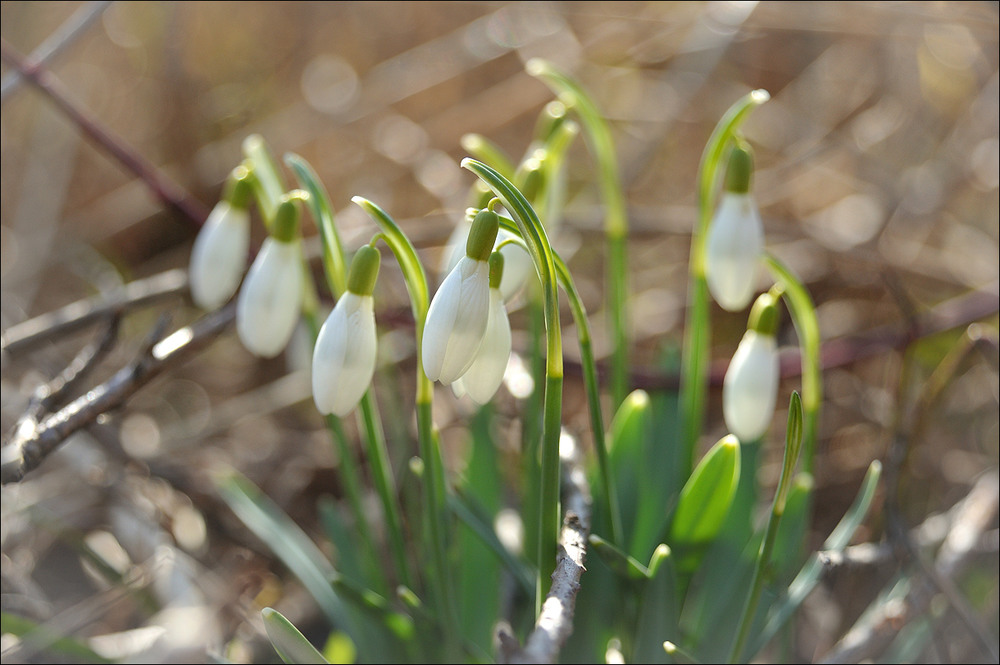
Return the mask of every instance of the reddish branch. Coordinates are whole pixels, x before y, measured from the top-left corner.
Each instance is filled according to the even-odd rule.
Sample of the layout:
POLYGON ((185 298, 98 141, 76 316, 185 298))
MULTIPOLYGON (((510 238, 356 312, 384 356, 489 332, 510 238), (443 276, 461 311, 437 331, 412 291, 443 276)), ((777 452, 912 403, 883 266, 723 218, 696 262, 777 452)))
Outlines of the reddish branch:
POLYGON ((75 123, 78 127, 98 145, 106 150, 136 176, 142 179, 151 190, 164 204, 180 213, 184 217, 200 227, 209 213, 203 204, 193 197, 135 150, 71 101, 69 95, 59 80, 38 63, 28 62, 4 40, 0 39, 0 56, 26 80, 32 84, 45 95, 75 123))

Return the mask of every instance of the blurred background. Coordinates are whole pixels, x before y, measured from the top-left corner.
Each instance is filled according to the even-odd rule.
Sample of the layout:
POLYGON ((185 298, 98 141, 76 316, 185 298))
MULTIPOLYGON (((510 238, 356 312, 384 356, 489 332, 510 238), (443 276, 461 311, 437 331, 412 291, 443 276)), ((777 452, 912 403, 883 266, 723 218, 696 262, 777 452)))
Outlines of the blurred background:
MULTIPOLYGON (((845 342, 825 375, 812 547, 819 547, 853 499, 866 468, 905 433, 898 482, 899 519, 909 528, 950 509, 985 475, 995 494, 998 453, 997 304, 1000 164, 997 2, 586 2, 379 2, 337 3, 7 2, 0 4, 0 34, 4 41, 0 214, 3 329, 94 294, 116 294, 123 284, 185 266, 198 226, 157 199, 146 185, 10 66, 8 51, 27 57, 55 39, 59 47, 44 64, 70 103, 161 170, 209 210, 249 133, 261 134, 278 157, 292 151, 310 160, 328 189, 348 248, 367 242, 375 228, 349 198, 361 194, 390 212, 413 240, 431 274, 466 204, 472 176, 460 168, 462 135, 480 132, 519 160, 551 91, 523 71, 526 60, 542 56, 575 76, 591 93, 614 130, 628 205, 634 384, 653 390, 671 385, 670 359, 681 345, 697 164, 713 126, 731 104, 752 89, 765 88, 773 97, 743 127, 756 155, 755 189, 765 224, 767 248, 798 272, 815 299, 823 339, 845 342), (979 340, 929 402, 921 394, 932 371, 970 336, 979 340)), ((198 358, 161 376, 99 422, 74 436, 20 484, 3 486, 2 562, 3 612, 31 618, 59 634, 89 638, 109 656, 197 662, 214 653, 239 662, 276 659, 263 637, 258 609, 271 604, 305 628, 324 623, 299 585, 219 500, 211 474, 230 466, 244 473, 313 534, 318 496, 339 496, 337 460, 309 396, 304 346, 268 362, 252 358, 229 330, 198 358), (108 566, 122 581, 113 585, 94 566, 108 566)), ((571 151, 564 222, 555 238, 591 314, 599 358, 610 352, 604 314, 602 207, 592 178, 593 164, 581 138, 571 151)), ((895 563, 839 572, 805 604, 799 660, 821 659, 886 583, 895 563)), ((378 290, 382 364, 375 380, 385 412, 406 414, 413 369, 412 321, 398 267, 385 259, 378 290)), ((101 329, 92 327, 3 357, 2 424, 6 439, 36 387, 59 373, 101 329)), ((956 580, 995 644, 997 627, 996 499, 969 573, 956 580)), ((170 311, 172 329, 199 316, 183 294, 125 316, 119 342, 90 380, 94 386, 133 358, 161 312, 170 311)), ((434 409, 452 469, 460 473, 469 404, 441 391, 434 409)), ((574 341, 567 341, 566 426, 588 442, 588 420, 574 341)), ((745 329, 746 316, 713 309, 713 358, 723 369, 745 329)), ((387 422, 397 473, 416 452, 407 416, 387 422)), ((940 651, 913 658, 987 660, 958 626, 940 651)), ((499 440, 517 440, 519 399, 503 388, 497 399, 499 440)), ((4 627, 3 662, 48 661, 37 646, 17 639, 4 627)), ((881 498, 857 540, 881 543, 887 526, 881 498)), ((717 387, 709 403, 705 447, 725 433, 717 387)), ((765 487, 776 484, 781 452, 774 449, 760 474, 765 487)), ((515 353, 528 350, 523 313, 513 313, 515 353)), ((786 320, 779 342, 794 346, 795 331, 786 320)), ((791 371, 777 403, 800 385, 791 371)), ((784 413, 778 413, 771 435, 783 434, 784 413)))

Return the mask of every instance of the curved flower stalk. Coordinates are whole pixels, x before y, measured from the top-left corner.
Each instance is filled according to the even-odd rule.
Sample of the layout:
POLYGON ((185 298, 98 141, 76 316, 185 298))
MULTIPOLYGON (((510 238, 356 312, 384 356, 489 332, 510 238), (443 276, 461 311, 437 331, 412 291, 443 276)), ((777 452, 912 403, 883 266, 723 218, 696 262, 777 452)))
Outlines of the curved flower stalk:
POLYGON ((226 302, 235 294, 245 271, 250 240, 250 217, 248 207, 253 195, 249 172, 244 166, 235 168, 230 176, 223 199, 216 204, 199 233, 193 246, 189 268, 189 281, 192 298, 197 307, 207 310, 215 310, 226 302))
POLYGON ((690 280, 689 284, 688 311, 685 322, 680 387, 679 416, 681 424, 681 450, 679 464, 682 473, 689 473, 693 466, 694 454, 703 425, 708 382, 708 370, 711 342, 711 330, 709 324, 709 297, 705 267, 707 233, 711 217, 711 202, 718 185, 722 170, 720 164, 726 149, 749 112, 770 98, 766 90, 754 90, 733 104, 717 124, 704 149, 699 168, 697 190, 698 218, 692 238, 689 266, 690 280))
POLYGON ((750 180, 753 166, 750 148, 745 144, 738 144, 731 150, 726 176, 724 192, 709 228, 706 251, 706 276, 709 290, 718 304, 727 311, 741 311, 749 304, 754 293, 759 266, 764 247, 763 227, 757 205, 749 190, 750 180))
POLYGON ((268 358, 276 356, 286 347, 298 322, 302 305, 305 285, 302 265, 303 259, 300 238, 298 234, 299 212, 293 196, 285 195, 278 207, 272 227, 272 235, 265 240, 247 275, 237 301, 237 331, 240 339, 246 348, 257 356, 268 358))
POLYGON ((466 392, 478 405, 486 404, 495 394, 502 382, 512 348, 511 329, 500 286, 504 269, 504 255, 497 250, 491 254, 489 261, 489 310, 486 331, 480 348, 472 364, 465 374, 451 385, 457 394, 466 392))
POLYGON ((450 384, 463 375, 473 362, 486 332, 489 312, 489 268, 488 263, 499 225, 498 215, 487 207, 477 214, 468 238, 466 253, 448 275, 432 300, 427 314, 422 343, 422 355, 425 374, 430 380, 450 384))
POLYGON ((358 250, 352 263, 346 292, 339 300, 319 332, 313 354, 312 377, 313 397, 319 411, 325 415, 332 413, 342 418, 355 408, 370 385, 375 368, 377 347, 372 294, 380 265, 380 253, 373 247, 365 245, 358 250))
POLYGON ((767 431, 774 414, 779 378, 779 366, 775 333, 777 325, 777 296, 769 292, 758 297, 751 311, 748 328, 735 353, 726 374, 723 389, 723 406, 725 422, 729 430, 742 441, 747 442, 758 439, 767 431))

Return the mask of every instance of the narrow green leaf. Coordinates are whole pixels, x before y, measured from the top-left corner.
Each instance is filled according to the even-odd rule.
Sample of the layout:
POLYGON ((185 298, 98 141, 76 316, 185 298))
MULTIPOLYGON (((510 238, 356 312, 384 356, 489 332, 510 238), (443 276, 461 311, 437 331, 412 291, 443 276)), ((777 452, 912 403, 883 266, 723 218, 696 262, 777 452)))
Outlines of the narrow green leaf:
POLYGON ((812 476, 806 473, 795 474, 788 493, 785 511, 778 529, 772 556, 773 582, 782 585, 787 585, 803 563, 805 556, 803 545, 810 522, 814 484, 812 476))
POLYGON ((265 224, 270 229, 281 197, 288 190, 275 161, 265 141, 260 135, 254 134, 245 138, 242 145, 243 152, 251 170, 255 187, 255 191, 265 224))
POLYGON ((457 494, 450 494, 447 498, 448 507, 453 513, 505 566, 526 592, 531 593, 534 589, 534 583, 524 564, 516 557, 500 542, 493 529, 483 517, 473 508, 469 504, 469 500, 457 494))
MULTIPOLYGON (((321 524, 326 534, 336 551, 335 565, 340 574, 358 581, 365 581, 370 584, 364 567, 358 556, 358 545, 356 541, 357 534, 351 531, 338 511, 338 507, 335 501, 326 495, 318 499, 317 506, 321 524)), ((378 561, 368 561, 368 565, 377 565, 378 561)))
POLYGON ((650 573, 647 567, 609 542, 597 535, 591 533, 589 541, 593 549, 601 558, 615 573, 628 580, 643 580, 649 578, 650 573))
POLYGON ((655 549, 648 568, 649 578, 643 587, 633 652, 631 661, 639 663, 661 663, 670 662, 667 652, 663 649, 662 644, 665 638, 679 636, 678 617, 679 604, 677 575, 670 549, 662 543, 655 549))
MULTIPOLYGON (((40 624, 21 616, 4 611, 0 613, 0 630, 4 634, 8 634, 16 636, 26 643, 31 645, 31 649, 46 652, 57 652, 65 655, 78 662, 101 663, 111 663, 116 662, 100 655, 78 639, 68 636, 61 635, 44 624, 40 624)), ((44 662, 44 660, 33 662, 44 662)))
POLYGON ((293 624, 280 613, 269 607, 265 607, 261 612, 266 632, 275 650, 284 662, 288 664, 327 664, 328 662, 323 656, 302 634, 293 624))
POLYGON ((691 565, 701 556, 698 550, 708 545, 714 540, 722 526, 729 511, 740 476, 740 443, 734 436, 728 435, 715 444, 697 466, 682 490, 670 529, 670 543, 677 551, 682 552, 680 566, 682 570, 689 570, 691 565))
POLYGON ((411 641, 414 636, 414 627, 413 620, 407 615, 394 611, 386 598, 374 591, 364 587, 352 580, 339 575, 332 579, 333 586, 344 600, 370 616, 376 623, 385 627, 397 638, 404 643, 411 641))
POLYGON ((474 158, 491 166, 507 179, 513 179, 516 169, 513 162, 503 149, 487 138, 477 133, 468 133, 461 138, 461 147, 474 158))
POLYGON ((246 526, 271 549, 300 580, 327 616, 335 625, 347 628, 351 625, 342 603, 328 582, 336 573, 333 567, 309 538, 281 509, 246 478, 234 471, 217 477, 215 483, 221 497, 246 526))
MULTIPOLYGON (((758 653, 774 636, 801 604, 819 581, 822 571, 822 567, 818 555, 813 554, 788 588, 787 593, 773 609, 764 627, 751 643, 750 653, 758 653)), ((845 548, 867 514, 872 502, 881 473, 881 464, 878 460, 871 462, 855 501, 824 543, 824 551, 840 552, 845 548)))
MULTIPOLYGON (((618 409, 612 421, 608 438, 608 465, 617 491, 624 534, 633 534, 635 526, 635 518, 639 511, 640 505, 646 500, 643 470, 647 462, 645 455, 645 445, 650 417, 650 397, 644 390, 636 390, 627 396, 618 409)), ((598 510, 596 515, 604 521, 609 518, 598 510)), ((615 543, 623 549, 627 543, 615 543)))
POLYGON ((797 276, 786 266, 773 256, 767 255, 764 259, 782 290, 782 295, 791 316, 799 341, 802 368, 803 450, 803 470, 808 473, 814 473, 815 448, 818 432, 819 411, 822 403, 822 380, 820 364, 820 334, 818 321, 813 301, 808 291, 797 276))
POLYGON ((309 163, 299 155, 288 152, 285 156, 285 162, 295 173, 299 183, 309 194, 307 204, 320 232, 322 243, 322 252, 324 269, 331 292, 336 298, 346 291, 347 271, 344 249, 335 224, 335 215, 327 192, 323 184, 309 163))

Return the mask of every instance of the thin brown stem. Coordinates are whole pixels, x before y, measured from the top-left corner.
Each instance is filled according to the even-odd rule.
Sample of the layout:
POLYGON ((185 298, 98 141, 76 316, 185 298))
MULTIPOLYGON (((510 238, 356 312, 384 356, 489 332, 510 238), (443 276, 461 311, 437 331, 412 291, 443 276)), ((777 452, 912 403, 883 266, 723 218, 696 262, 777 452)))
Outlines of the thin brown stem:
POLYGON ((45 95, 62 111, 93 141, 108 152, 127 169, 141 179, 160 200, 195 225, 202 226, 209 212, 203 204, 192 196, 139 153, 73 102, 61 82, 40 64, 28 62, 4 40, 0 39, 0 57, 30 83, 45 95))

